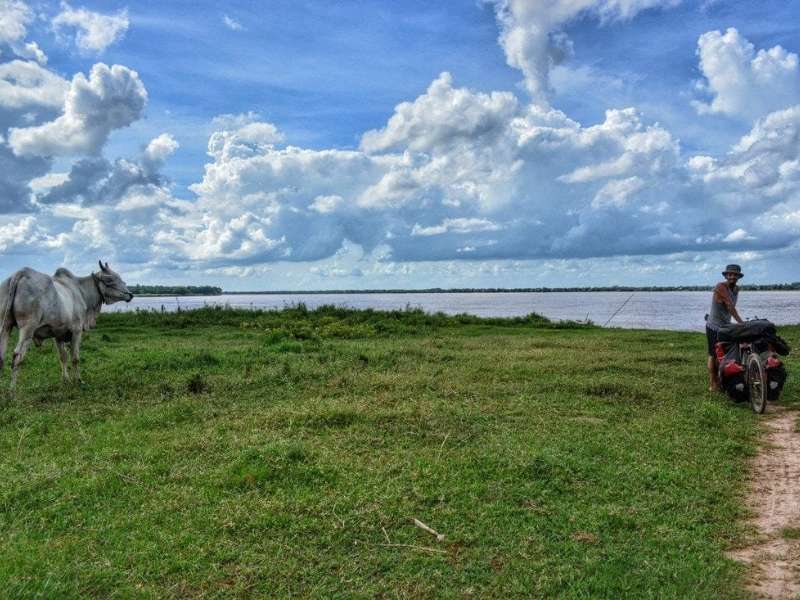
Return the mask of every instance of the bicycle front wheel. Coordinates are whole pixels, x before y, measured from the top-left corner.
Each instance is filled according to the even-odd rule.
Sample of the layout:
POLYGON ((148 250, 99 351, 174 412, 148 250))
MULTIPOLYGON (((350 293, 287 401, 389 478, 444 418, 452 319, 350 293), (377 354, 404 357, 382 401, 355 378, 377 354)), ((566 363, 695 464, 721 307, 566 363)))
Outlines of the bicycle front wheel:
POLYGON ((760 358, 756 353, 752 353, 749 358, 747 366, 748 386, 751 406, 754 412, 758 414, 763 414, 766 408, 768 387, 766 375, 766 370, 760 358))

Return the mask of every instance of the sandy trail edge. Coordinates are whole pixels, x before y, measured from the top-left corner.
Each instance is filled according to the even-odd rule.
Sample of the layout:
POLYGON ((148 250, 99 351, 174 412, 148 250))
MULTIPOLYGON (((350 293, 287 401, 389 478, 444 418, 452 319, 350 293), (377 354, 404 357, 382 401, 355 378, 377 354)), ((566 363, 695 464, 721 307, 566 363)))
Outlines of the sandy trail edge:
POLYGON ((759 598, 777 599, 796 598, 800 593, 800 539, 788 539, 783 536, 787 528, 800 528, 800 434, 796 430, 797 413, 772 404, 773 416, 766 422, 767 434, 766 442, 753 462, 753 480, 747 504, 756 512, 751 524, 756 528, 759 538, 755 544, 729 553, 732 558, 751 565, 751 576, 747 588, 759 598))

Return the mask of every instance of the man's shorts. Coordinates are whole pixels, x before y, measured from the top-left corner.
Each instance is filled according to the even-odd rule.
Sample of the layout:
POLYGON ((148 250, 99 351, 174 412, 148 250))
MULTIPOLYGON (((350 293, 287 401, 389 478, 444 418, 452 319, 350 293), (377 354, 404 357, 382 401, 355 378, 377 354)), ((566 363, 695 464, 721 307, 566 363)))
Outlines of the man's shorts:
POLYGON ((715 347, 718 340, 718 332, 706 327, 706 332, 708 348, 708 352, 709 356, 716 357, 715 347))

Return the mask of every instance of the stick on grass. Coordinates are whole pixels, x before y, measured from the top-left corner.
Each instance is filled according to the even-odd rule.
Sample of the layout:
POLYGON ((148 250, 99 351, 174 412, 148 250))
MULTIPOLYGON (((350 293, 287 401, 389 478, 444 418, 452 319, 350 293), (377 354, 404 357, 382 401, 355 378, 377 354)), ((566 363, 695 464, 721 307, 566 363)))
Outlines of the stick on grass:
POLYGON ((445 538, 444 534, 440 534, 435 530, 424 523, 413 517, 413 522, 416 526, 425 531, 436 537, 437 541, 442 542, 445 538))

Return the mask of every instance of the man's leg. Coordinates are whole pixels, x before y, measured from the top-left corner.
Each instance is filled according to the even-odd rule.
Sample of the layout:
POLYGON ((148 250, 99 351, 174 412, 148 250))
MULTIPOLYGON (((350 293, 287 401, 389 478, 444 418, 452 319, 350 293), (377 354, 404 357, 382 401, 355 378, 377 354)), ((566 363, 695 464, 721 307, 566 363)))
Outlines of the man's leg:
POLYGON ((720 390, 720 385, 718 375, 718 365, 716 357, 716 352, 717 332, 707 327, 706 330, 708 356, 707 365, 710 381, 709 391, 716 392, 720 390))
POLYGON ((720 387, 718 377, 718 367, 716 357, 709 354, 707 364, 710 380, 710 384, 709 391, 715 392, 720 391, 720 387))

